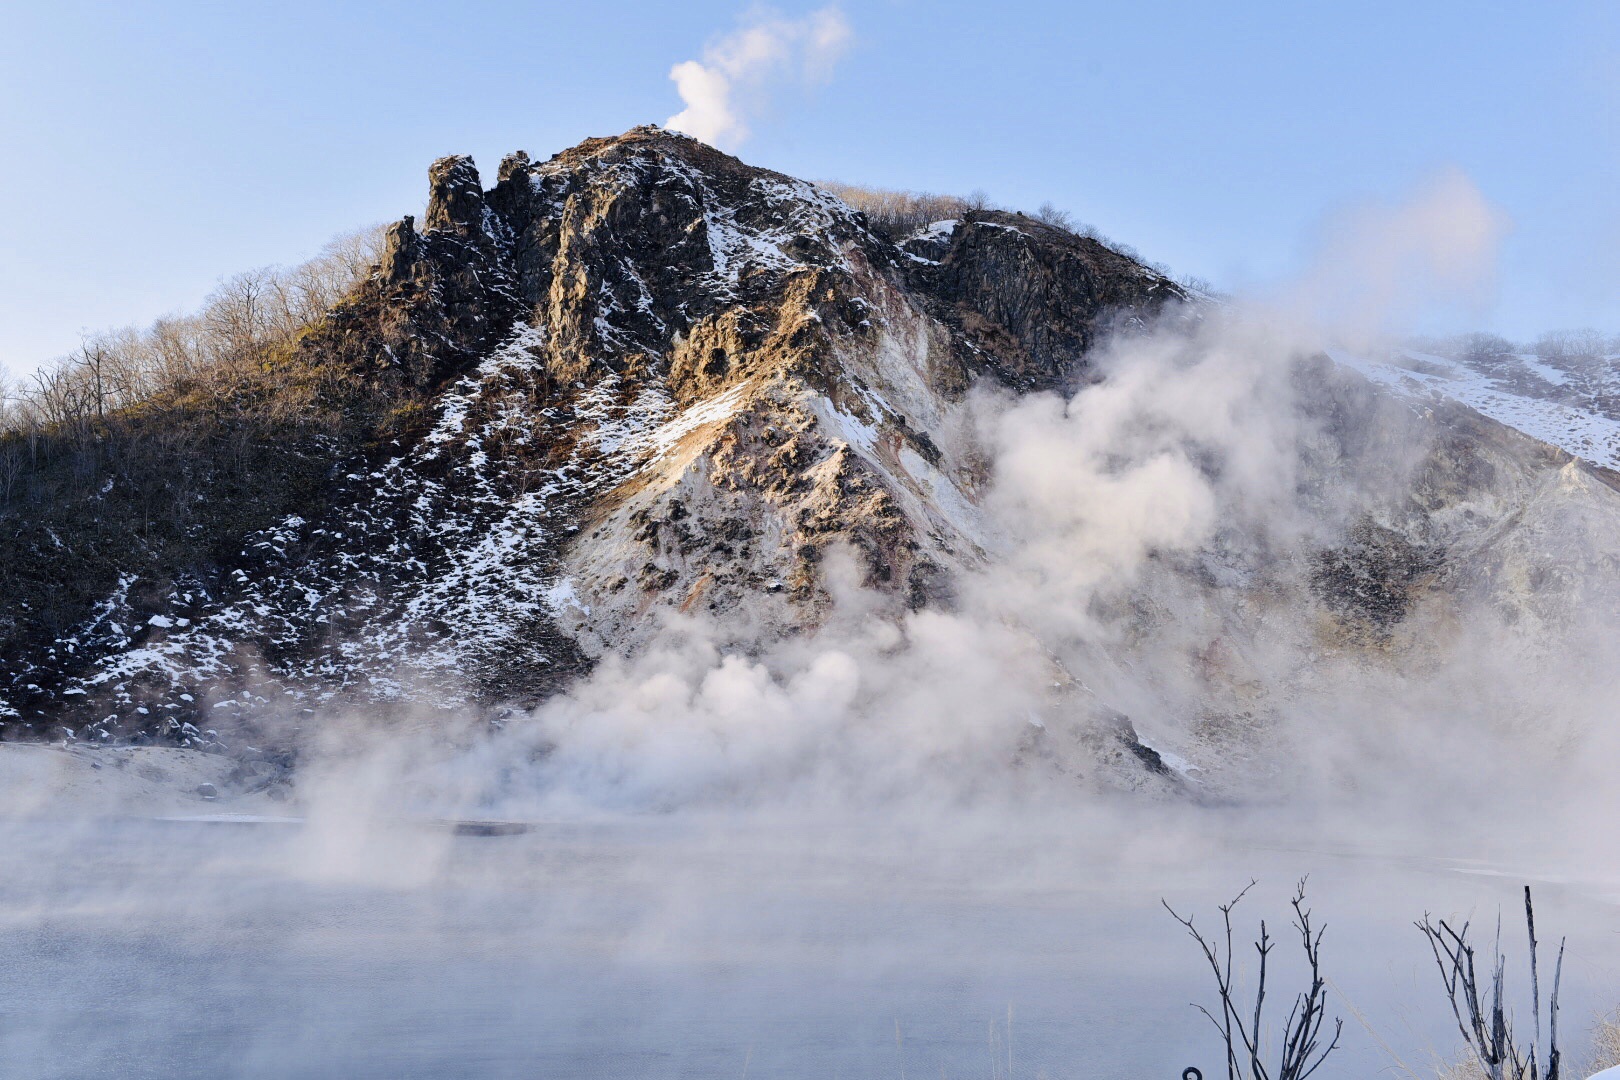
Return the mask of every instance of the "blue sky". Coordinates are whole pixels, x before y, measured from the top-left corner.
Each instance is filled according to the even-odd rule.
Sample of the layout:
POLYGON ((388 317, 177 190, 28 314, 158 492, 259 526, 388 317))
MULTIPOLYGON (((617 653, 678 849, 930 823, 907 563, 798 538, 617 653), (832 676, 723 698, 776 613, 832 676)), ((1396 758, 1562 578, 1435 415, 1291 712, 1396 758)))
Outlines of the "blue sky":
MULTIPOLYGON (((1495 303, 1467 320, 1522 338, 1546 328, 1592 325, 1620 331, 1620 5, 1609 3, 1368 2, 1346 3, 924 3, 913 0, 849 0, 839 6, 852 37, 830 78, 813 86, 788 78, 744 103, 755 112, 739 157, 797 175, 937 191, 984 189, 999 203, 1031 207, 1048 200, 1177 271, 1231 286, 1286 277, 1304 262, 1325 215, 1364 200, 1394 198, 1444 167, 1460 168, 1510 219, 1495 303)), ((412 212, 424 201, 426 164, 443 153, 472 152, 489 175, 503 153, 520 147, 541 158, 585 138, 666 119, 681 108, 669 70, 762 10, 735 3, 464 3, 96 4, 11 0, 0 40, 0 362, 16 374, 74 346, 80 333, 194 308, 220 277, 255 266, 301 260, 338 232, 412 212)), ((825 6, 782 2, 770 10, 791 19, 825 6)))

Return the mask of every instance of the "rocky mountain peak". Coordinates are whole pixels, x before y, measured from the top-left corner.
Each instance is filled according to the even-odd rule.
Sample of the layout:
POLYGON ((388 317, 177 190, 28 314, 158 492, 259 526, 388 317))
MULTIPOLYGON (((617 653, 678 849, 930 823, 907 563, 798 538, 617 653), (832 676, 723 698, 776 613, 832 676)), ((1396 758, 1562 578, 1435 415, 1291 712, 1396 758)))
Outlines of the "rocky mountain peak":
POLYGON ((747 634, 792 635, 817 626, 827 607, 825 567, 834 549, 850 552, 865 583, 900 609, 951 603, 954 574, 984 558, 977 502, 983 464, 945 435, 973 382, 990 378, 1018 391, 1071 385, 1085 373, 1087 353, 1116 320, 1148 320, 1182 294, 1164 277, 1097 243, 1016 215, 980 211, 896 241, 821 187, 748 164, 683 135, 643 126, 613 138, 592 139, 543 161, 511 153, 487 192, 470 157, 442 157, 429 168, 429 205, 420 227, 408 216, 388 229, 380 265, 358 290, 300 338, 288 363, 377 384, 403 403, 386 414, 387 432, 333 443, 373 449, 329 462, 325 481, 279 526, 228 541, 235 554, 212 565, 175 566, 169 590, 124 584, 73 635, 74 649, 16 676, 53 689, 56 713, 115 738, 188 717, 257 731, 336 699, 433 701, 442 705, 536 701, 610 653, 636 649, 664 611, 709 614, 747 634))
MULTIPOLYGON (((873 231, 861 216, 816 186, 749 165, 684 135, 647 125, 613 138, 592 139, 538 164, 520 152, 503 159, 496 186, 485 196, 470 158, 449 156, 432 165, 425 233, 442 237, 419 254, 403 224, 392 229, 382 281, 396 285, 405 279, 400 251, 426 260, 415 274, 419 286, 456 280, 474 262, 486 297, 470 282, 439 297, 441 309, 465 304, 472 323, 436 328, 451 342, 476 352, 490 344, 490 311, 511 301, 509 319, 527 311, 547 326, 552 372, 564 382, 651 364, 674 379, 677 392, 711 386, 722 373, 758 370, 761 341, 782 339, 781 305, 794 296, 795 309, 834 317, 824 329, 859 330, 878 290, 898 288, 963 339, 944 382, 958 389, 986 372, 1019 389, 1073 385, 1088 350, 1121 312, 1146 317, 1183 294, 1171 281, 1097 242, 1020 215, 982 210, 897 244, 873 231)), ((820 328, 800 326, 799 355, 813 367, 820 328)))

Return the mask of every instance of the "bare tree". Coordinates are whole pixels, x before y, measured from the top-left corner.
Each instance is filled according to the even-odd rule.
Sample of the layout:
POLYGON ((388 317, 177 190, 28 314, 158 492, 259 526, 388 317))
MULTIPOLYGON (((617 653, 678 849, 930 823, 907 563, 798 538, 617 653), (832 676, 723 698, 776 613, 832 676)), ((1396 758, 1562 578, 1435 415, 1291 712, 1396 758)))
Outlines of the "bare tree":
POLYGON ((320 256, 310 262, 322 267, 341 292, 345 292, 381 261, 385 240, 386 222, 339 235, 325 245, 320 256))
POLYGON ((0 377, 0 508, 11 502, 17 483, 23 472, 26 462, 24 430, 26 426, 22 400, 18 394, 18 388, 7 379, 0 377))
POLYGON ((1498 335, 1482 332, 1475 332, 1458 337, 1446 351, 1470 364, 1492 371, 1501 370, 1516 362, 1518 349, 1514 343, 1498 335))
POLYGON ((94 416, 98 421, 104 420, 108 412, 124 402, 129 389, 131 373, 119 351, 113 335, 85 338, 79 348, 65 358, 66 378, 72 383, 84 417, 94 416))
POLYGON ((933 222, 960 217, 974 208, 969 201, 956 196, 865 187, 824 180, 817 185, 841 199, 852 208, 863 213, 874 230, 895 239, 933 222))
POLYGON ((1344 1021, 1336 1017, 1332 1039, 1323 1047, 1321 1038, 1326 1019, 1326 981, 1321 969, 1321 945, 1324 929, 1313 927, 1310 909, 1305 905, 1305 879, 1299 880, 1291 905, 1294 915, 1292 925, 1300 941, 1309 973, 1307 988, 1297 995, 1283 1028, 1275 1072, 1266 1065, 1262 1034, 1270 954, 1276 946, 1262 919, 1256 947, 1258 967, 1252 1010, 1245 1002, 1241 1009, 1237 997, 1231 912, 1256 883, 1251 881, 1233 900, 1219 908, 1224 923, 1221 937, 1211 940, 1195 927, 1193 918, 1181 916, 1163 900, 1164 907, 1188 932, 1198 945, 1215 978, 1220 1004, 1220 1018, 1200 1004, 1194 1006, 1213 1023, 1224 1042, 1229 1080, 1305 1080, 1338 1048, 1344 1021))
POLYGON ((26 463, 26 455, 23 437, 9 433, 0 433, 0 509, 11 503, 17 484, 23 473, 26 463))
POLYGON ((1505 1000, 1505 960, 1500 946, 1500 916, 1492 960, 1488 1003, 1483 993, 1468 921, 1457 930, 1444 920, 1434 921, 1427 915, 1417 924, 1430 945, 1459 1028, 1468 1047, 1490 1080, 1559 1080, 1561 1059, 1557 1030, 1558 1004, 1564 943, 1561 939, 1548 1006, 1549 1029, 1545 1057, 1537 1058, 1541 1041, 1541 1000, 1532 896, 1530 886, 1525 887, 1524 894, 1528 941, 1533 1031, 1528 1047, 1516 1041, 1505 1000))
POLYGON ((52 426, 65 426, 78 419, 78 403, 67 369, 63 364, 39 368, 30 374, 26 391, 29 409, 37 423, 52 426))
POLYGON ((263 268, 240 273, 223 281, 206 302, 202 316, 218 350, 216 354, 220 360, 248 359, 271 336, 274 293, 277 283, 273 268, 263 268))
POLYGON ((1042 203, 1033 216, 1041 222, 1072 232, 1076 230, 1076 223, 1070 213, 1057 207, 1052 202, 1048 201, 1042 203))
POLYGON ((174 388, 198 377, 206 361, 208 353, 200 320, 194 317, 175 316, 157 320, 145 336, 150 352, 153 378, 158 386, 174 388))

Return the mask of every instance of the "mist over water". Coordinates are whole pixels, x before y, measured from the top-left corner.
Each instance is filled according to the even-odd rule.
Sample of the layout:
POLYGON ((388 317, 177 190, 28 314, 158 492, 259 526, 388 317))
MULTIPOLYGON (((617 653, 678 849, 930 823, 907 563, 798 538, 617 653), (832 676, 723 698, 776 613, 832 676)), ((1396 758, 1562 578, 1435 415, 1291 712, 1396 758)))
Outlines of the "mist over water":
POLYGON ((1378 399, 1316 358, 1332 343, 1373 349, 1390 303, 1488 262, 1493 212, 1456 176, 1356 232, 1356 291, 1318 274, 1296 291, 1117 336, 1096 357, 1099 379, 1068 398, 974 393, 947 425, 953 455, 984 461, 975 527, 987 558, 963 578, 952 610, 903 611, 861 584, 856 555, 827 560, 828 616, 816 633, 737 648, 735 626, 675 616, 634 656, 608 658, 576 687, 493 732, 471 719, 425 715, 406 725, 332 714, 306 755, 290 823, 226 824, 85 813, 70 800, 8 799, 0 842, 0 1075, 106 1076, 1176 1076, 1190 1063, 1215 1076, 1219 1047, 1188 1003, 1210 999, 1200 957, 1158 901, 1207 918, 1254 876, 1262 884, 1238 912, 1239 930, 1282 922, 1293 881, 1308 874, 1347 1048, 1320 1076, 1365 1076, 1456 1056, 1455 1030, 1414 920, 1426 912, 1514 916, 1522 883, 1537 884, 1543 940, 1570 935, 1564 1003, 1569 1030, 1620 1001, 1620 877, 1614 855, 1613 594, 1579 568, 1615 564, 1615 536, 1554 515, 1565 588, 1486 580, 1422 602, 1387 636, 1326 645, 1309 552, 1339 543, 1367 514, 1395 516, 1428 458, 1436 427, 1406 404, 1378 399), (1181 769, 1151 775, 1110 733, 1118 715, 1181 769), (517 836, 458 836, 435 820, 528 822, 517 836))
MULTIPOLYGON (((1441 913, 1513 911, 1519 879, 1476 874, 1477 863, 1238 844, 1152 813, 1081 822, 973 821, 798 824, 698 815, 545 825, 526 835, 436 842, 426 829, 382 830, 372 841, 408 863, 416 841, 426 842, 432 871, 399 877, 315 859, 297 827, 108 822, 70 834, 45 823, 9 828, 0 867, 5 870, 0 1049, 15 1076, 741 1076, 851 1076, 946 1075, 1006 1075, 1006 1014, 1011 1006, 1014 1075, 1178 1075, 1186 1063, 1217 1067, 1219 1053, 1187 1003, 1209 999, 1193 947, 1157 904, 1161 896, 1207 917, 1254 873, 1262 880, 1240 925, 1279 917, 1293 875, 1309 872, 1318 915, 1325 918, 1335 1009, 1352 1003, 1377 1035, 1348 1014, 1346 1047, 1332 1074, 1367 1077, 1391 1065, 1380 1040, 1416 1069, 1455 1042, 1412 919, 1426 907, 1441 913)), ((1571 936, 1563 1002, 1571 1028, 1606 1006, 1620 968, 1610 891, 1539 884, 1544 931, 1571 936)))

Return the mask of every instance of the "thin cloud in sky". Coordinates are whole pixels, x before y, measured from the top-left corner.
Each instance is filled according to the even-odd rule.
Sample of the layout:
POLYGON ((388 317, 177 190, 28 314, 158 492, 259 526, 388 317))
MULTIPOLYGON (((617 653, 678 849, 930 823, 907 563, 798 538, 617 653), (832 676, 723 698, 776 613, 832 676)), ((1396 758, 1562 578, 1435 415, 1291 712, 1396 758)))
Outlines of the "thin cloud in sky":
POLYGON ((775 87, 790 81, 809 86, 826 81, 854 38, 850 26, 839 8, 825 7, 797 20, 769 13, 757 16, 744 26, 708 44, 700 60, 686 60, 671 67, 670 77, 686 107, 666 121, 665 126, 726 149, 740 146, 750 136, 750 121, 775 87))

